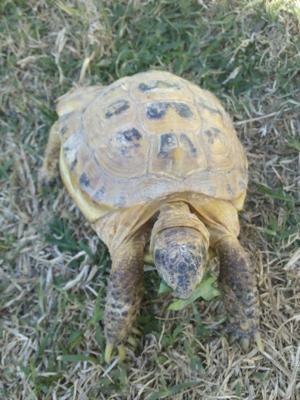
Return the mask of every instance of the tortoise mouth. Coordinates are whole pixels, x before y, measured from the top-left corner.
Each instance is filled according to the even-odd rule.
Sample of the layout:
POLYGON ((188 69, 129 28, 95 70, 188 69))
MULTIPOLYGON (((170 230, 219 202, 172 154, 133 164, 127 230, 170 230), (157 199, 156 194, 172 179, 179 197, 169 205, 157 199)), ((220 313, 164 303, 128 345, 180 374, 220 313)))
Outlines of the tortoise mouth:
POLYGON ((204 272, 204 268, 201 268, 198 274, 196 279, 192 282, 187 282, 187 284, 180 284, 181 282, 185 282, 186 278, 186 276, 181 277, 180 275, 179 277, 176 286, 171 289, 175 290, 173 292, 173 297, 181 299, 186 299, 190 297, 193 293, 198 284, 201 282, 204 272))

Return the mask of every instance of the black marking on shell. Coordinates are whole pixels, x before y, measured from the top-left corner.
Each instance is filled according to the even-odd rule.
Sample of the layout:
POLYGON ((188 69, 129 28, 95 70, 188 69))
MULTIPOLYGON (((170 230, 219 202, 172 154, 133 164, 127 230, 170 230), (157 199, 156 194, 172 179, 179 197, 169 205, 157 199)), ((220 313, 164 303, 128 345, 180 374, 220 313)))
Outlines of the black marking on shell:
POLYGON ((65 158, 69 166, 71 171, 73 171, 78 161, 77 156, 76 149, 72 148, 65 144, 63 147, 63 150, 65 158))
POLYGON ((166 133, 168 134, 162 134, 160 138, 160 147, 158 155, 159 157, 163 157, 164 158, 168 156, 169 152, 173 149, 177 147, 177 140, 176 135, 171 133, 166 133))
POLYGON ((124 131, 119 131, 116 135, 116 140, 117 146, 121 155, 128 157, 132 157, 134 154, 134 149, 139 147, 142 145, 138 142, 142 139, 142 136, 140 132, 135 128, 131 128, 124 131))
POLYGON ((68 129, 69 128, 65 125, 61 127, 60 132, 63 137, 65 133, 66 133, 68 129))
POLYGON ((131 142, 137 140, 137 141, 141 139, 142 137, 142 136, 139 131, 135 128, 132 128, 127 130, 119 133, 121 134, 119 135, 123 135, 126 140, 131 142))
POLYGON ((156 80, 149 83, 145 83, 143 82, 138 85, 138 89, 143 92, 146 92, 160 88, 163 89, 175 89, 179 90, 180 88, 176 83, 165 81, 160 80, 156 80))
POLYGON ((121 208, 125 207, 126 203, 126 199, 125 196, 121 195, 115 205, 116 207, 121 208))
POLYGON ((213 144, 214 140, 213 135, 211 130, 207 130, 204 132, 208 138, 208 142, 211 144, 213 144))
POLYGON ((169 106, 169 104, 164 102, 165 103, 154 103, 148 106, 147 108, 146 115, 148 119, 156 119, 156 120, 160 119, 165 116, 167 110, 169 106))
POLYGON ((218 128, 213 128, 213 127, 203 132, 207 135, 208 139, 208 142, 211 144, 213 144, 215 140, 216 139, 218 138, 221 132, 218 128))
POLYGON ((110 104, 105 114, 106 119, 108 119, 112 117, 120 114, 129 109, 130 105, 129 101, 127 100, 119 100, 115 102, 111 104, 110 104))
POLYGON ((214 196, 216 193, 216 188, 213 186, 209 185, 209 187, 207 184, 206 189, 206 193, 211 196, 214 196))
POLYGON ((226 186, 227 193, 230 195, 233 195, 233 191, 231 185, 228 183, 226 186))
POLYGON ((190 108, 187 104, 183 103, 171 103, 171 106, 174 108, 178 115, 179 115, 183 118, 190 118, 194 115, 193 114, 190 108))
POLYGON ((87 174, 86 173, 82 173, 80 176, 79 181, 80 186, 83 188, 88 188, 90 185, 90 181, 87 174))
POLYGON ((64 157, 65 160, 70 169, 72 170, 76 167, 77 163, 79 149, 82 144, 82 137, 80 129, 79 131, 76 131, 70 136, 68 138, 62 146, 64 157))
POLYGON ((105 187, 103 186, 95 192, 93 196, 94 199, 98 201, 102 201, 105 193, 105 187))
POLYGON ((190 118, 194 115, 193 114, 190 108, 187 104, 183 103, 173 102, 159 102, 155 103, 150 104, 152 105, 147 106, 146 116, 150 119, 158 119, 156 120, 163 118, 166 114, 168 109, 170 108, 174 109, 179 116, 183 118, 190 118))
POLYGON ((223 117, 223 114, 221 110, 214 108, 206 104, 204 101, 198 100, 197 103, 200 107, 205 109, 212 113, 220 115, 220 117, 223 117))
POLYGON ((70 117, 76 113, 73 111, 71 111, 61 116, 60 119, 59 131, 61 135, 62 136, 66 135, 65 134, 68 130, 68 124, 70 120, 70 117))
POLYGON ((192 141, 186 134, 182 133, 180 136, 180 139, 184 146, 184 147, 188 149, 190 154, 192 157, 196 157, 197 155, 197 150, 192 141))
POLYGON ((246 189, 247 186, 245 181, 240 180, 238 184, 239 184, 239 188, 243 190, 246 189))
POLYGON ((76 166, 78 162, 78 159, 75 157, 70 166, 71 171, 73 171, 76 166))

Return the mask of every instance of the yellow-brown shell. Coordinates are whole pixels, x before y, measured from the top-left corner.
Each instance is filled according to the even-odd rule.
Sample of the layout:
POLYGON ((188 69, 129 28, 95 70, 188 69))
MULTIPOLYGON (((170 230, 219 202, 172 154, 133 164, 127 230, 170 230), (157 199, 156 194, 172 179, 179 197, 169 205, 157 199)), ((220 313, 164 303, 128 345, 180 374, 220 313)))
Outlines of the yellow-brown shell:
POLYGON ((128 207, 164 197, 177 192, 194 192, 225 200, 233 200, 245 192, 247 185, 247 162, 243 148, 237 137, 230 119, 215 96, 191 83, 168 72, 151 71, 123 78, 106 87, 92 87, 78 89, 62 97, 58 104, 58 113, 60 117, 60 130, 62 139, 63 175, 68 173, 67 179, 71 179, 74 187, 90 199, 102 206, 117 208, 128 207))

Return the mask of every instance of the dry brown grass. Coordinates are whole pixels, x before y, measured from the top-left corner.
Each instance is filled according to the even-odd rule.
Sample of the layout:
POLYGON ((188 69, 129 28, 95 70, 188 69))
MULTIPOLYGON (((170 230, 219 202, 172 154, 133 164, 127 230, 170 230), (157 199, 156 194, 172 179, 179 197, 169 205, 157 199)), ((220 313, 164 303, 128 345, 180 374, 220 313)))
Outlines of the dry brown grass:
POLYGON ((0 347, 0 399, 106 399, 217 399, 300 400, 300 215, 299 211, 300 161, 300 123, 299 119, 300 87, 299 2, 291 1, 174 2, 170 0, 121 2, 71 1, 2 1, 0 6, 3 15, 0 32, 1 56, 1 112, 0 217, 0 298, 1 324, 0 347), (234 117, 239 135, 247 150, 250 163, 250 183, 247 204, 241 216, 242 240, 256 262, 262 313, 261 328, 265 349, 263 354, 254 349, 247 354, 242 353, 236 343, 229 344, 223 333, 225 316, 221 301, 198 302, 181 312, 165 312, 166 298, 157 298, 158 277, 152 272, 146 272, 147 291, 139 323, 143 331, 140 346, 125 365, 103 363, 103 338, 101 322, 109 260, 107 253, 70 200, 60 183, 46 194, 37 192, 37 173, 49 128, 54 120, 54 99, 74 84, 107 83, 125 74, 157 66, 168 69, 215 91, 234 117))

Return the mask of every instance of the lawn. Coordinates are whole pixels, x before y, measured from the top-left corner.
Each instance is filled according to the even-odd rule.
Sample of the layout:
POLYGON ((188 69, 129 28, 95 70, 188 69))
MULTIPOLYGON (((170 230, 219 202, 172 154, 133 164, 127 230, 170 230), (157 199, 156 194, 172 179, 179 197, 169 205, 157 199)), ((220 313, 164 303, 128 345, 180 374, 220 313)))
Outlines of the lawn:
MULTIPOLYGON (((184 400, 215 399, 300 400, 300 73, 300 2, 295 0, 235 0, 231 1, 151 0, 114 1, 110 0, 1 0, 0 8, 0 251, 0 399, 19 400, 86 400, 165 399, 184 400), (232 116, 240 139, 246 148, 249 164, 250 179, 247 201, 241 216, 241 240, 256 266, 261 306, 261 332, 265 350, 261 353, 254 347, 245 354, 236 343, 230 343, 225 333, 226 317, 220 295, 209 301, 197 300, 181 311, 168 310, 170 294, 159 295, 160 282, 153 268, 145 268, 146 290, 138 323, 141 333, 135 349, 130 349, 126 363, 119 363, 116 357, 109 366, 104 361, 103 311, 110 261, 106 248, 95 235, 67 194, 60 181, 50 189, 38 190, 37 179, 50 126, 56 120, 55 99, 74 86, 108 84, 121 77, 150 69, 160 69, 170 71, 214 92, 232 116)), ((211 265, 214 274, 218 267, 214 259, 211 265)))

